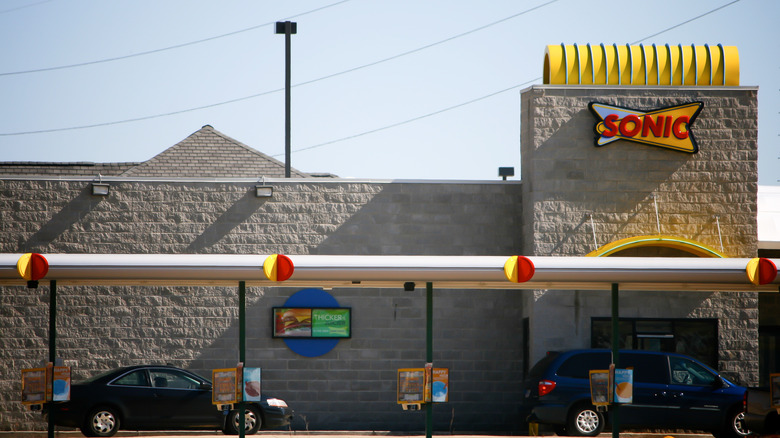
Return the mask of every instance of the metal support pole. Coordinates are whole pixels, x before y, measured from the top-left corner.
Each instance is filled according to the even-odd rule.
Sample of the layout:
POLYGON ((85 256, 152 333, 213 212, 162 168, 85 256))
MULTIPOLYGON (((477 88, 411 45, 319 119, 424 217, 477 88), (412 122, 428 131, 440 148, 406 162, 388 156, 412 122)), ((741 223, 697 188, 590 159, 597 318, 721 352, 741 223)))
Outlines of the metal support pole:
POLYGON ((276 23, 276 34, 285 34, 285 178, 291 178, 291 86, 291 35, 297 33, 297 23, 288 21, 276 23))
MULTIPOLYGON (((426 363, 433 363, 433 282, 427 282, 426 285, 426 363)), ((431 438, 433 429, 433 404, 432 401, 426 404, 426 438, 431 438)))
MULTIPOLYGON (((57 308, 56 304, 57 298, 56 280, 50 280, 49 321, 49 362, 56 365, 56 326, 57 308)), ((48 429, 47 438, 54 438, 55 434, 55 428, 53 415, 48 415, 48 429)))
MULTIPOLYGON (((616 283, 612 283, 612 289, 611 304, 612 310, 611 314, 612 328, 612 362, 616 367, 619 362, 619 285, 616 283)), ((612 437, 615 438, 619 438, 619 417, 618 413, 619 409, 619 404, 613 402, 610 407, 611 409, 612 437)), ((613 391, 612 386, 608 390, 613 391)))
POLYGON ((290 179, 291 173, 291 29, 291 23, 286 21, 285 26, 285 177, 290 179))
MULTIPOLYGON (((239 361, 244 367, 246 363, 246 315, 245 302, 246 288, 245 281, 239 281, 239 303, 238 307, 239 315, 239 361)), ((238 422, 238 432, 239 438, 245 438, 245 410, 243 401, 239 401, 237 408, 239 421, 238 422)), ((240 380, 244 376, 238 376, 240 380)))

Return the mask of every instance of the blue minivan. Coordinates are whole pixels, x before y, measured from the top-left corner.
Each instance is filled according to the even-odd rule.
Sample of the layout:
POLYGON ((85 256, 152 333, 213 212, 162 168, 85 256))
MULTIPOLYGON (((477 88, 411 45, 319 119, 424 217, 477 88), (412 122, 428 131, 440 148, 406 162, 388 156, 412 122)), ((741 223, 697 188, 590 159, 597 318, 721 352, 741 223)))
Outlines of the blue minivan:
MULTIPOLYGON (((718 438, 740 438, 749 434, 744 425, 743 399, 746 389, 727 380, 712 369, 693 358, 680 354, 634 350, 620 350, 617 368, 633 369, 633 403, 620 405, 618 409, 618 424, 621 429, 675 429, 708 431, 718 438)), ((597 436, 610 421, 609 411, 603 412, 591 404, 589 370, 607 370, 611 361, 611 351, 589 349, 549 353, 532 368, 523 384, 524 395, 523 408, 528 422, 551 425, 557 435, 580 436, 597 436)))

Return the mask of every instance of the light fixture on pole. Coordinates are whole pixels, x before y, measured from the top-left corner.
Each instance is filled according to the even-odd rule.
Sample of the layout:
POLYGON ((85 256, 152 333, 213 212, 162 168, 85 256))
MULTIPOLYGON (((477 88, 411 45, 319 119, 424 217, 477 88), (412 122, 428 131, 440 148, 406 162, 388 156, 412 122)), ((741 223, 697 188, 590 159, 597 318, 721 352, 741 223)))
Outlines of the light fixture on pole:
POLYGON ((276 34, 285 34, 285 178, 291 178, 291 86, 291 35, 297 33, 297 22, 283 21, 285 22, 276 22, 276 34))
POLYGON ((97 181, 93 181, 91 185, 92 189, 92 195, 99 196, 106 196, 109 194, 110 188, 109 184, 102 182, 102 175, 98 174, 97 181))
POLYGON ((514 176, 514 167, 499 167, 498 170, 498 176, 502 177, 504 181, 505 179, 506 181, 507 177, 514 176))

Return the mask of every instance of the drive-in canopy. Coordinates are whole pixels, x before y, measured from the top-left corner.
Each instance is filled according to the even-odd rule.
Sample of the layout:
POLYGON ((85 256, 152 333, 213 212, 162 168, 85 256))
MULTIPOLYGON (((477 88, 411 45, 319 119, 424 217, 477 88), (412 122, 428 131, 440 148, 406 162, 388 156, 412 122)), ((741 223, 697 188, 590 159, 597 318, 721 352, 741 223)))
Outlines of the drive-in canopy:
MULTIPOLYGON (((552 289, 609 290, 612 284, 619 284, 620 290, 707 291, 753 291, 778 292, 780 285, 776 267, 780 259, 718 258, 573 257, 473 256, 269 255, 254 254, 240 255, 173 254, 44 254, 49 270, 42 279, 57 280, 60 285, 103 285, 232 286, 243 280, 247 286, 399 288, 406 282, 434 282, 439 289, 552 289), (275 278, 273 272, 281 262, 286 278, 275 278), (524 274, 511 281, 512 269, 524 270, 524 274)), ((20 274, 18 264, 24 254, 0 254, 0 285, 23 285, 27 282, 20 274)))

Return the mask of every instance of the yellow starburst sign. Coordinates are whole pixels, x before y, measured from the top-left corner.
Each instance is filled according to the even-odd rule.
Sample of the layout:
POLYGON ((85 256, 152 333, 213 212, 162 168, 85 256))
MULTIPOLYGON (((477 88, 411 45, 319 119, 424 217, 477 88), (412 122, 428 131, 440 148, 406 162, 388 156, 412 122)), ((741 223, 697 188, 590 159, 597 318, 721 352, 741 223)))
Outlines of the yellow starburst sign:
POLYGON ((620 107, 597 102, 591 102, 588 107, 598 120, 594 128, 597 136, 595 142, 596 146, 602 146, 621 139, 688 153, 698 153, 698 147, 694 136, 691 127, 696 118, 703 108, 703 102, 693 102, 680 105, 647 111, 620 107))

